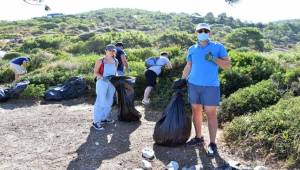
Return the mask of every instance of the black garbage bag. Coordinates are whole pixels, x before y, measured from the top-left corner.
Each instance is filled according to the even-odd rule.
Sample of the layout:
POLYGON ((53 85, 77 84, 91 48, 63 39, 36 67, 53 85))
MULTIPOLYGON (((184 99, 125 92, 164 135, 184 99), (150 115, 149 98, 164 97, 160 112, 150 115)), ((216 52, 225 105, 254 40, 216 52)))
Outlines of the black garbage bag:
POLYGON ((7 93, 7 89, 3 90, 5 89, 0 89, 0 102, 6 102, 9 98, 8 94, 7 93))
POLYGON ((187 83, 186 79, 176 79, 173 84, 172 87, 174 90, 178 90, 186 88, 187 83))
POLYGON ((10 98, 13 98, 19 96, 27 87, 30 82, 31 81, 25 80, 20 82, 19 82, 15 85, 7 90, 7 93, 10 98))
POLYGON ((84 94, 84 93, 87 88, 86 81, 83 77, 79 76, 75 76, 77 77, 72 77, 64 82, 62 85, 57 85, 59 86, 52 87, 45 92, 44 95, 44 99, 46 100, 53 101, 57 101, 70 99, 78 97, 84 94))
POLYGON ((135 79, 131 77, 123 76, 114 76, 110 78, 111 83, 114 85, 118 94, 118 119, 121 121, 139 121, 141 117, 141 115, 139 111, 135 109, 134 102, 134 90, 133 86, 135 82, 135 79))
POLYGON ((174 146, 186 143, 190 136, 191 130, 191 115, 190 113, 186 113, 184 108, 185 104, 183 97, 184 92, 181 88, 185 87, 181 85, 177 87, 174 84, 173 87, 175 89, 175 93, 172 98, 171 100, 165 109, 160 120, 156 123, 154 131, 153 138, 156 144, 168 146, 174 146))
POLYGON ((5 89, 0 89, 0 102, 5 102, 9 99, 18 97, 27 87, 27 86, 30 82, 27 80, 23 81, 22 81, 16 84, 9 88, 5 89))

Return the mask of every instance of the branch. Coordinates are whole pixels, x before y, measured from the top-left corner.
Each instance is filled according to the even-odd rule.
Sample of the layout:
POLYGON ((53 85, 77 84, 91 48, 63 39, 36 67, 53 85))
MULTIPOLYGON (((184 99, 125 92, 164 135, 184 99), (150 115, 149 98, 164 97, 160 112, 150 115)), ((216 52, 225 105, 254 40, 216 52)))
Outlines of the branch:
POLYGON ((32 5, 42 5, 43 0, 22 0, 26 3, 32 5))

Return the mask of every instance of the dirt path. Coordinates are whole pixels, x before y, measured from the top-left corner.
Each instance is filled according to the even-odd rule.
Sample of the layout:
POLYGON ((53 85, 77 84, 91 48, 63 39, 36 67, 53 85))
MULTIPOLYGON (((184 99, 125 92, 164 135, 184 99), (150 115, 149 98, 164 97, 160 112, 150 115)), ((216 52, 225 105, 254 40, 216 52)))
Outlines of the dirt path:
MULTIPOLYGON (((156 146, 153 142, 152 136, 155 123, 160 117, 160 113, 147 111, 141 106, 136 107, 143 115, 141 122, 137 123, 117 122, 111 125, 107 125, 105 131, 96 131, 91 128, 91 117, 92 103, 86 103, 84 98, 58 103, 51 103, 43 104, 20 100, 10 101, 6 103, 1 103, 0 108, 0 169, 39 169, 86 169, 90 170, 97 169, 131 169, 138 168, 142 159, 141 154, 141 150, 145 147, 150 147, 154 149, 156 158, 152 163, 153 169, 164 169, 171 160, 175 160, 179 162, 180 167, 196 165, 201 166, 205 169, 224 169, 222 159, 237 161, 244 165, 253 167, 257 164, 262 165, 262 162, 248 162, 238 158, 228 153, 226 149, 222 147, 222 141, 220 148, 220 158, 216 159, 209 159, 205 153, 205 148, 169 147, 156 146)), ((206 124, 204 125, 205 131, 205 139, 208 139, 206 124)), ((219 131, 219 136, 223 132, 219 131)))

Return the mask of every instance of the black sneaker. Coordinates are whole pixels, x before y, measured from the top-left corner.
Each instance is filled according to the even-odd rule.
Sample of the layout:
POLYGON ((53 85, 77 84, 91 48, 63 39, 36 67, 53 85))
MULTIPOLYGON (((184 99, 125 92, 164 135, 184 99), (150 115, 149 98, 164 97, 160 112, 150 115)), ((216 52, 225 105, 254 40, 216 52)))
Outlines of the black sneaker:
POLYGON ((105 119, 107 120, 103 120, 102 119, 101 124, 113 124, 114 122, 114 120, 112 119, 105 119))
POLYGON ((214 143, 210 143, 208 146, 207 153, 209 157, 213 157, 218 153, 217 149, 217 145, 214 143))
POLYGON ((99 123, 94 123, 93 121, 92 126, 95 128, 93 129, 100 130, 104 130, 103 126, 99 123))
POLYGON ((204 141, 204 138, 202 137, 198 138, 200 137, 195 137, 193 138, 186 143, 187 146, 199 146, 203 145, 204 141))

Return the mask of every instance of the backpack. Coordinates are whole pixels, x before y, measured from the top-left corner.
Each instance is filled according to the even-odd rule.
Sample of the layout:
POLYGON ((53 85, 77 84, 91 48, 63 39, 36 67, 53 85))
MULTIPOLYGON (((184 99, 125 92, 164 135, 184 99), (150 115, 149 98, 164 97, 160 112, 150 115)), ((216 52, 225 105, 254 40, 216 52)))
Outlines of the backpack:
POLYGON ((147 69, 152 66, 156 66, 157 64, 156 65, 157 60, 161 57, 150 57, 145 60, 145 65, 147 69))

